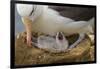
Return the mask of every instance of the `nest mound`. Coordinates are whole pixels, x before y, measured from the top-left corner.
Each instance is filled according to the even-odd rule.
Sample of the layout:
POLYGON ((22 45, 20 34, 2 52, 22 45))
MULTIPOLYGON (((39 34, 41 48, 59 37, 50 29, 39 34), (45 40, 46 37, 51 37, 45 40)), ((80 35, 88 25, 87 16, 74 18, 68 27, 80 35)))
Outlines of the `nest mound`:
MULTIPOLYGON (((81 62, 94 61, 94 46, 91 46, 91 42, 90 40, 86 35, 85 39, 80 42, 77 46, 77 47, 74 48, 66 52, 56 53, 52 53, 45 50, 33 47, 31 48, 26 45, 23 41, 23 37, 21 36, 17 39, 16 37, 15 42, 15 65, 27 65, 42 64, 47 64, 60 63, 64 63, 77 62, 81 62)), ((71 36, 67 37, 69 40, 70 44, 71 44, 79 37, 76 35, 71 36)), ((26 36, 25 33, 20 34, 26 36)))

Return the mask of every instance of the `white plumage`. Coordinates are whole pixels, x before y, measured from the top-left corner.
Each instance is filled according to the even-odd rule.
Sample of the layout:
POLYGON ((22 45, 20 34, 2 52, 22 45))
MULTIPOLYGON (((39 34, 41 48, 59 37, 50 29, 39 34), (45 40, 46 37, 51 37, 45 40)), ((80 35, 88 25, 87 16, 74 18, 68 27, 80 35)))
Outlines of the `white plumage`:
MULTIPOLYGON (((48 34, 52 36, 56 35, 57 32, 63 32, 65 36, 66 35, 67 37, 67 35, 71 35, 77 33, 82 34, 87 33, 91 31, 91 24, 92 26, 94 22, 94 18, 89 21, 75 21, 69 18, 64 17, 59 14, 59 13, 52 9, 48 8, 48 6, 40 5, 33 5, 27 6, 29 5, 18 4, 18 6, 17 6, 19 14, 23 17, 24 16, 25 18, 25 16, 32 20, 33 24, 32 22, 32 30, 36 32, 40 32, 46 34, 48 34), (35 8, 34 11, 30 17, 30 11, 32 11, 32 8, 35 8)), ((75 41, 77 42, 73 44, 71 48, 78 44, 82 39, 84 36, 81 36, 78 41, 75 41)), ((55 40, 51 38, 52 42, 53 41, 55 40)), ((45 37, 46 39, 50 37, 45 37)))
POLYGON ((50 36, 45 36, 43 35, 38 37, 38 42, 36 43, 32 43, 34 44, 39 48, 48 50, 49 51, 57 53, 58 52, 63 52, 67 50, 69 45, 69 44, 62 32, 58 32, 56 35, 56 37, 54 38, 50 36), (61 39, 60 40, 60 38, 61 38, 61 39))
POLYGON ((24 15, 30 18, 33 22, 33 28, 32 26, 33 30, 33 31, 40 32, 51 35, 54 35, 58 32, 62 32, 66 35, 70 35, 76 33, 85 33, 90 31, 89 27, 91 23, 87 21, 75 21, 69 18, 64 17, 60 15, 59 14, 59 13, 54 10, 53 10, 49 8, 47 7, 49 6, 37 5, 28 5, 18 4, 17 9, 18 7, 18 11, 21 16, 25 16, 24 15), (29 16, 29 15, 32 10, 32 8, 36 8, 31 16, 29 16))

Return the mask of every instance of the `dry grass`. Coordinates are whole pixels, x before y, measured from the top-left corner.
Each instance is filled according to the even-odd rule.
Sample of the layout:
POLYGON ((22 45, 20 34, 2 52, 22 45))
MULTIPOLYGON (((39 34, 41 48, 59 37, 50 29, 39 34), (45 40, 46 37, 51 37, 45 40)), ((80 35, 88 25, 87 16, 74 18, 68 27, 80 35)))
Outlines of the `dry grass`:
MULTIPOLYGON (((19 37, 19 39, 16 39, 15 42, 15 65, 23 65, 38 64, 47 64, 58 63, 62 63, 77 62, 81 62, 90 61, 94 61, 94 49, 95 48, 91 47, 91 43, 89 38, 87 37, 80 43, 79 43, 77 47, 72 49, 72 50, 66 52, 58 53, 53 53, 40 49, 34 47, 30 48, 24 43, 22 37, 19 37)), ((76 40, 78 36, 76 35, 74 35, 66 38, 69 38, 70 44, 71 44, 76 40)))

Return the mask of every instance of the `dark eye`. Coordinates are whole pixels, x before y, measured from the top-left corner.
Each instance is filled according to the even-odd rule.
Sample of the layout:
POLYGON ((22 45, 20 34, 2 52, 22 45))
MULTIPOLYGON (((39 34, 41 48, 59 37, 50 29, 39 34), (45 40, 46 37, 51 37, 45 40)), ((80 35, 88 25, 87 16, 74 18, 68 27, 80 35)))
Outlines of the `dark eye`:
POLYGON ((61 40, 63 40, 63 36, 60 32, 58 35, 58 39, 61 40))

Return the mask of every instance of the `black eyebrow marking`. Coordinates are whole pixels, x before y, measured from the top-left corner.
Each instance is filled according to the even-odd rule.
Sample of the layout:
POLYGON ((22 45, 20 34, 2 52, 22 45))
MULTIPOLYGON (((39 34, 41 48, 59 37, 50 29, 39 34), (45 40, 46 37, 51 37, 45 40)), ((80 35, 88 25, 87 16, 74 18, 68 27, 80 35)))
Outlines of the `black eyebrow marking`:
POLYGON ((31 16, 34 10, 34 6, 30 14, 28 15, 31 16))

